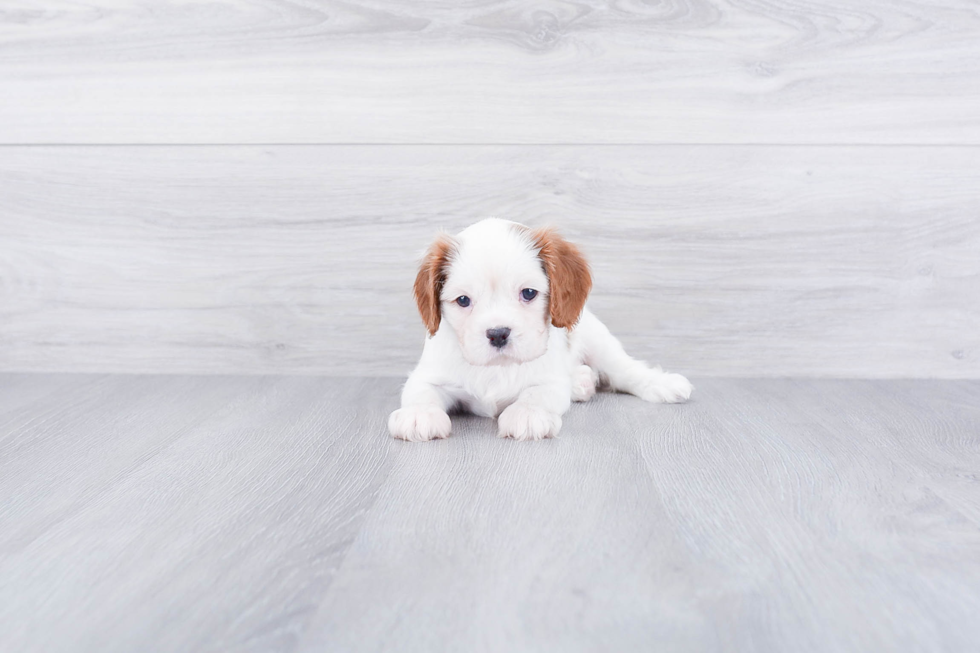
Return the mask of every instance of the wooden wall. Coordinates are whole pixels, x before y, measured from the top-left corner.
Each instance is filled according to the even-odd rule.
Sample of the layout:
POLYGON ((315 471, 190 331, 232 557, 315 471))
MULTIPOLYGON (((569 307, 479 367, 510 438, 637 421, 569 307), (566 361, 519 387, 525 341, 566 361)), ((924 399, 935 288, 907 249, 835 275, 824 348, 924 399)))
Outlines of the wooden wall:
POLYGON ((412 367, 424 333, 409 296, 416 258, 438 228, 457 230, 486 215, 560 227, 590 255, 597 277, 592 307, 637 355, 691 375, 771 376, 980 377, 980 6, 975 2, 724 2, 691 0, 584 2, 134 2, 16 2, 0 11, 0 370, 398 375, 412 367))

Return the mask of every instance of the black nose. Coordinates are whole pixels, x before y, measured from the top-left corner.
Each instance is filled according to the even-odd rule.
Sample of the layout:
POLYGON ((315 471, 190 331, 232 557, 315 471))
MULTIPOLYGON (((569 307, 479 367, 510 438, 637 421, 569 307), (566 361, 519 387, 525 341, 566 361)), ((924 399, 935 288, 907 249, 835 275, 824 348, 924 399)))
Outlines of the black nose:
POLYGON ((496 348, 502 348, 507 344, 509 336, 511 332, 510 328, 503 327, 499 328, 488 329, 486 333, 491 345, 496 348))

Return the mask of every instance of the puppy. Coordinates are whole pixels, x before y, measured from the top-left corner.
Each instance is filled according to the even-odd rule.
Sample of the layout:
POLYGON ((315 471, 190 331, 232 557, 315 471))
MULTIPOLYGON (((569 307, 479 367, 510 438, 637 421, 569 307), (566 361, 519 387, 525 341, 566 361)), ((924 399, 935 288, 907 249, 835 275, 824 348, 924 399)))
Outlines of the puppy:
POLYGON ((474 224, 456 236, 440 235, 424 255, 414 286, 415 299, 428 332, 420 361, 403 388, 400 408, 390 415, 388 425, 393 437, 414 442, 449 437, 452 428, 448 411, 463 410, 479 415, 498 418, 499 436, 522 440, 537 440, 556 436, 571 402, 591 399, 600 383, 652 402, 680 402, 689 398, 693 387, 682 375, 667 373, 628 356, 620 343, 585 306, 592 282, 588 264, 578 249, 549 228, 532 229, 516 223, 492 218, 474 224))

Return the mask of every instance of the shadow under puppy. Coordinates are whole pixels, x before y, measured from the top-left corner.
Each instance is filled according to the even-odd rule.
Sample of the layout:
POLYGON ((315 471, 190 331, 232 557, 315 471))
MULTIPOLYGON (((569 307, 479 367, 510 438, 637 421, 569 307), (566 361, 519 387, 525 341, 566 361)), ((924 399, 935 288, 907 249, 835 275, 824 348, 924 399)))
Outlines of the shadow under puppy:
POLYGON ((415 442, 448 437, 451 431, 450 410, 462 410, 498 419, 499 435, 526 441, 556 436, 571 402, 591 399, 600 383, 652 402, 679 402, 688 399, 693 389, 687 378, 631 358, 610 331, 585 306, 592 282, 588 264, 577 248, 549 228, 533 229, 513 222, 492 218, 474 224, 455 236, 440 235, 425 253, 414 287, 415 297, 428 333, 421 358, 402 390, 401 407, 390 415, 388 423, 392 436, 415 442))

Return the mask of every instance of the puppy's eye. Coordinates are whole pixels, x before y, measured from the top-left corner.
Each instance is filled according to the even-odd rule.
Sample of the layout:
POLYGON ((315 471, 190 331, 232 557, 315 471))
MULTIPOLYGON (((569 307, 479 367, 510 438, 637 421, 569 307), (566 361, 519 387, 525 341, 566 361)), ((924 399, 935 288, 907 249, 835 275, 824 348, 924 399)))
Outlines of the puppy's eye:
POLYGON ((469 306, 471 302, 470 298, 464 295, 457 298, 455 301, 459 306, 464 308, 469 306))
POLYGON ((523 300, 529 302, 533 300, 537 296, 538 292, 537 290, 527 288, 523 289, 521 295, 523 300))

